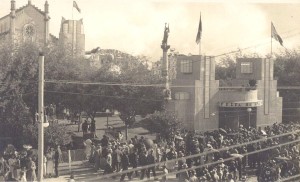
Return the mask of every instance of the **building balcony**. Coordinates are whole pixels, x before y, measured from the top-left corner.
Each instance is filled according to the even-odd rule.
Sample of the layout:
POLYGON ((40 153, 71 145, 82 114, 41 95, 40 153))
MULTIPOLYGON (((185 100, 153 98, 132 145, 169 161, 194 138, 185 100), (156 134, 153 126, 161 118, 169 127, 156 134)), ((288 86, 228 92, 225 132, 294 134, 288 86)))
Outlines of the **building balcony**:
POLYGON ((261 106, 263 102, 261 102, 263 101, 258 99, 258 94, 257 90, 253 90, 249 89, 247 90, 245 89, 236 88, 232 89, 224 89, 220 90, 219 95, 219 106, 222 107, 256 107, 261 106))

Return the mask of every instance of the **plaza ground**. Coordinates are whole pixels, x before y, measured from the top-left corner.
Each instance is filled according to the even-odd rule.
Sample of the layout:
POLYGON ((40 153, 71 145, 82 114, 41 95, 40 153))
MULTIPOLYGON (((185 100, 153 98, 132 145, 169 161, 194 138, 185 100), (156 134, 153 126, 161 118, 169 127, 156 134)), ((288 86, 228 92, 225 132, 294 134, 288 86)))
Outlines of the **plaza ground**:
MULTIPOLYGON (((132 128, 128 128, 128 140, 136 135, 139 137, 142 136, 152 139, 155 139, 155 135, 154 133, 150 133, 147 129, 145 129, 139 121, 143 120, 140 116, 136 116, 136 122, 133 126, 132 128)), ((112 117, 108 117, 108 126, 115 129, 115 131, 116 131, 120 130, 123 134, 125 140, 125 125, 123 121, 117 116, 110 116, 112 117)), ((96 136, 101 139, 104 134, 105 134, 105 130, 107 129, 107 117, 97 117, 95 118, 96 122, 96 136)), ((70 121, 62 120, 58 122, 68 125, 68 126, 72 132, 78 136, 83 137, 81 127, 80 125, 80 132, 78 132, 78 125, 76 124, 71 124, 70 121)))
MULTIPOLYGON (((61 182, 68 181, 71 173, 71 171, 74 175, 76 181, 85 182, 94 181, 98 177, 102 176, 103 172, 101 170, 97 172, 93 169, 91 164, 86 161, 73 161, 69 167, 69 163, 60 163, 59 168, 60 176, 57 178, 47 178, 43 180, 46 182, 61 182)), ((128 129, 129 136, 127 137, 131 138, 137 135, 138 137, 142 136, 153 139, 155 138, 155 134, 151 133, 143 127, 141 123, 139 123, 142 117, 137 117, 137 122, 133 127, 128 129)), ((97 137, 101 138, 105 133, 106 128, 107 130, 107 117, 96 117, 96 133, 97 137)), ((123 121, 121 121, 119 117, 113 116, 108 118, 109 122, 108 122, 110 127, 114 127, 117 130, 121 130, 125 138, 125 127, 123 121)), ((78 125, 72 124, 68 121, 64 120, 61 120, 60 123, 67 124, 72 132, 78 136, 82 136, 82 132, 80 127, 80 132, 78 132, 78 125)), ((177 182, 178 180, 175 175, 168 175, 167 181, 172 182, 177 182)), ((115 182, 120 181, 120 175, 113 179, 111 178, 105 179, 105 181, 110 182, 115 182)), ((251 175, 246 181, 253 182, 257 181, 255 176, 251 175)), ((136 182, 141 181, 139 178, 134 178, 130 181, 136 182)), ((162 171, 157 171, 158 175, 162 174, 162 171)), ((125 181, 129 181, 126 176, 125 181)), ((150 181, 154 181, 153 176, 150 181)), ((143 181, 148 181, 146 177, 143 181)), ((104 179, 100 180, 104 182, 104 179)))

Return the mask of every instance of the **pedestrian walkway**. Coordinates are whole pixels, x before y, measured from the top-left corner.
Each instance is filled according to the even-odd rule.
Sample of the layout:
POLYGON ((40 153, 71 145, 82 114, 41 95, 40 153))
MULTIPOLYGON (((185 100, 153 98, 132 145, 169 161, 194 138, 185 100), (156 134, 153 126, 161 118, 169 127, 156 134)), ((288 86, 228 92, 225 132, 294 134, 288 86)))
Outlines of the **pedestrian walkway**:
MULTIPOLYGON (((95 171, 90 164, 86 161, 81 161, 77 162, 73 162, 71 167, 71 171, 69 168, 69 164, 67 163, 61 163, 59 167, 59 171, 60 175, 58 178, 47 178, 42 181, 49 182, 65 182, 69 180, 71 172, 73 173, 76 181, 79 182, 94 182, 97 177, 101 177, 104 171, 100 171, 96 172, 95 171)), ((114 178, 102 179, 101 180, 101 181, 110 182, 119 182, 120 180, 120 175, 119 175, 114 178)), ((177 182, 178 180, 175 175, 168 175, 167 177, 167 181, 170 182, 177 182)), ((255 176, 249 176, 246 181, 249 182, 256 182, 257 180, 255 176)), ((138 178, 134 178, 130 181, 134 182, 145 181, 149 181, 146 177, 143 181, 138 178)), ((158 176, 162 174, 162 171, 158 170, 157 173, 158 176)), ((158 181, 153 179, 151 176, 150 181, 154 182, 158 181)), ((125 181, 129 181, 127 177, 126 176, 125 181)))

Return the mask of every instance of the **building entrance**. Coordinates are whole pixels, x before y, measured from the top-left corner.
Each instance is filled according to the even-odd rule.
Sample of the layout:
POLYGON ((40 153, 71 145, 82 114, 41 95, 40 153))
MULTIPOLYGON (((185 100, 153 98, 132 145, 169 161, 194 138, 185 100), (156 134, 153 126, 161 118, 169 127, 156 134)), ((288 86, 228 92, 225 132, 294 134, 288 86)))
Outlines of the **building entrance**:
POLYGON ((257 108, 255 107, 248 107, 250 108, 242 107, 220 107, 219 110, 219 127, 222 128, 226 129, 229 128, 234 129, 238 129, 240 125, 247 128, 250 126, 252 127, 256 127, 257 117, 257 108))

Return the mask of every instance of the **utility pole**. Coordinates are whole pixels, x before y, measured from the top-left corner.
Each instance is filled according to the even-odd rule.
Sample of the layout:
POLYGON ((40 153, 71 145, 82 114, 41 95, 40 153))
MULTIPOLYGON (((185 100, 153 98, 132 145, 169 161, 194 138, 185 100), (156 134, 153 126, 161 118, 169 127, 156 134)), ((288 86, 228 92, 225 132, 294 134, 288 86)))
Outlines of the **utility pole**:
POLYGON ((43 167, 44 151, 44 56, 42 52, 39 55, 39 79, 38 98, 38 114, 39 118, 38 131, 38 180, 39 182, 43 181, 43 167))

